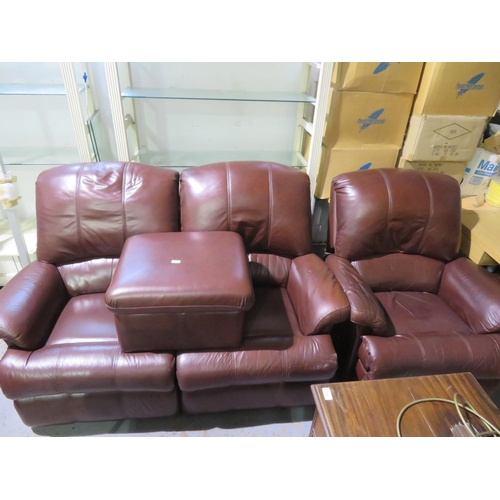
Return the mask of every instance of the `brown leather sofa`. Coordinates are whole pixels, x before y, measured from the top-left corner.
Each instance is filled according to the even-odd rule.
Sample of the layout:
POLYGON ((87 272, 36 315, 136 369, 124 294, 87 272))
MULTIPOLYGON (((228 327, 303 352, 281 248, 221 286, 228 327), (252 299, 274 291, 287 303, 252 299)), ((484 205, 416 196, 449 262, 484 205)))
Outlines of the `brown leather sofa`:
POLYGON ((332 328, 348 319, 350 306, 337 280, 322 260, 312 253, 309 178, 301 171, 271 163, 239 162, 209 165, 178 172, 135 163, 105 163, 62 166, 42 172, 37 181, 38 260, 25 268, 0 291, 0 336, 9 346, 0 364, 0 386, 6 397, 12 399, 23 422, 30 427, 76 422, 171 416, 180 411, 189 413, 313 404, 309 384, 333 380, 337 369, 337 357, 330 335, 332 328))
POLYGON ((342 285, 351 304, 352 342, 345 378, 371 379, 462 372, 471 372, 489 392, 493 392, 500 379, 500 282, 487 271, 458 255, 461 233, 461 204, 459 184, 450 176, 399 169, 379 169, 338 175, 332 182, 329 228, 329 246, 335 251, 325 261, 342 285))

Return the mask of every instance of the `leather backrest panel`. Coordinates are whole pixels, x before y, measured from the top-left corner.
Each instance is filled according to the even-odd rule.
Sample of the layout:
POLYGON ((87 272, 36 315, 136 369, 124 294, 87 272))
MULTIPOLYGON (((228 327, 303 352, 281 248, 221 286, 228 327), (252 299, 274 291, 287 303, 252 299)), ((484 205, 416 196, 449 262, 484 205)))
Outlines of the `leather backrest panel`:
POLYGON ((336 254, 351 261, 358 260, 374 255, 393 253, 417 254, 447 262, 456 257, 459 249, 461 230, 461 201, 459 183, 448 175, 393 168, 351 172, 337 176, 332 182, 329 229, 330 246, 335 249, 336 254))
POLYGON ((189 169, 182 172, 180 192, 181 202, 181 227, 183 231, 234 231, 242 236, 248 253, 272 253, 288 257, 293 257, 312 252, 310 193, 310 184, 308 175, 297 169, 274 163, 242 161, 238 162, 217 163, 189 169))
POLYGON ((36 185, 36 200, 38 240, 37 255, 39 260, 59 264, 103 257, 119 257, 125 240, 134 234, 178 231, 178 172, 135 163, 101 162, 99 163, 76 164, 57 167, 43 172, 39 175, 36 185))

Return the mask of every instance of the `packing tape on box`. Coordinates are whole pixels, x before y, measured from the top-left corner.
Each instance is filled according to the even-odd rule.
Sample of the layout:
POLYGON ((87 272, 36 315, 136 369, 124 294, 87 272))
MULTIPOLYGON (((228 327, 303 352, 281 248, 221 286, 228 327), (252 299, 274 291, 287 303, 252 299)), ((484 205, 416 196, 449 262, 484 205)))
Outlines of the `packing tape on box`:
POLYGON ((487 193, 485 198, 487 203, 496 207, 500 207, 500 179, 495 176, 490 182, 487 193))
POLYGON ((19 197, 17 184, 14 182, 5 182, 4 178, 4 182, 0 184, 0 199, 2 203, 2 208, 7 209, 12 208, 17 205, 17 201, 21 198, 19 197))

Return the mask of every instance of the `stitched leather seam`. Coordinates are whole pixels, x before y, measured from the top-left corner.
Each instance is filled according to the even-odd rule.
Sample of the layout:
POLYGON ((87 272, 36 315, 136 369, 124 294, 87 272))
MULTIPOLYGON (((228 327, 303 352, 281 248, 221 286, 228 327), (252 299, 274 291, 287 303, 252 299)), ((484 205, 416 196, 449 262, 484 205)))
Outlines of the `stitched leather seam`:
POLYGON ((429 213, 421 239, 418 248, 418 253, 422 253, 422 247, 425 241, 430 223, 431 219, 434 215, 433 206, 433 195, 427 178, 420 172, 419 172, 421 176, 424 180, 429 194, 429 213))
POLYGON ((24 347, 21 345, 16 341, 18 341, 23 334, 21 333, 17 334, 12 330, 8 327, 3 325, 0 325, 0 329, 11 337, 11 338, 5 341, 11 342, 20 347, 24 347))
POLYGON ((420 348, 422 354, 423 362, 427 362, 427 358, 425 349, 419 339, 413 334, 409 334, 408 336, 412 338, 413 338, 420 348))
POLYGON ((376 170, 383 178, 386 185, 388 197, 388 209, 386 227, 386 236, 385 240, 389 242, 389 228, 390 218, 392 211, 392 207, 393 203, 392 196, 389 184, 387 179, 383 172, 380 170, 376 170))
POLYGON ((84 166, 80 165, 78 171, 76 180, 75 199, 75 214, 77 229, 77 235, 79 243, 81 250, 82 256, 86 255, 85 249, 83 243, 80 224, 81 224, 80 217, 79 208, 79 204, 80 188, 81 172, 84 166))
POLYGON ((230 169, 229 164, 230 163, 226 162, 226 179, 227 201, 227 223, 228 227, 227 230, 231 232, 231 227, 232 223, 231 218, 231 190, 230 169))
POLYGON ((453 334, 459 337, 464 343, 469 353, 469 357, 472 364, 474 359, 473 352, 470 346, 470 345, 464 336, 459 334, 455 332, 450 332, 453 334))
POLYGON ((114 384, 114 386, 118 391, 117 371, 118 360, 117 359, 120 352, 121 347, 117 347, 113 355, 112 363, 114 384))
POLYGON ((272 225, 273 198, 273 194, 272 171, 271 166, 272 165, 268 164, 268 193, 269 197, 268 218, 268 228, 267 249, 269 250, 270 248, 272 225))
POLYGON ((126 205, 126 199, 125 195, 126 189, 125 185, 126 183, 126 176, 130 162, 124 166, 122 177, 122 221, 123 229, 122 227, 123 237, 123 242, 125 243, 127 236, 127 228, 126 205))

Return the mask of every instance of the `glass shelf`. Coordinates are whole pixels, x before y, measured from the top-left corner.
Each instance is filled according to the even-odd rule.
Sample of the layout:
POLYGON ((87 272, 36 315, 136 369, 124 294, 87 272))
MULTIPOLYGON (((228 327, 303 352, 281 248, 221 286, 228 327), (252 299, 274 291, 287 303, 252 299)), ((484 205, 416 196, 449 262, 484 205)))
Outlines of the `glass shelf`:
POLYGON ((278 163, 294 167, 304 167, 304 161, 300 153, 288 151, 194 151, 187 152, 175 151, 148 151, 142 150, 134 157, 133 161, 146 164, 164 167, 169 167, 178 170, 213 163, 228 161, 266 161, 278 163))
POLYGON ((77 147, 0 147, 0 151, 2 155, 5 166, 26 165, 40 165, 55 166, 79 162, 79 153, 77 147))
POLYGON ((240 101, 277 102, 314 103, 316 98, 307 94, 298 92, 281 92, 253 91, 213 90, 179 89, 151 88, 129 88, 124 89, 121 94, 122 98, 138 98, 161 99, 190 100, 240 101))
MULTIPOLYGON (((0 95, 11 95, 26 96, 30 95, 45 96, 62 96, 66 95, 66 90, 64 84, 27 84, 5 83, 0 85, 0 95)), ((84 85, 79 85, 78 88, 79 92, 83 91, 85 87, 84 85)))
MULTIPOLYGON (((18 256, 18 251, 11 229, 7 220, 0 220, 0 258, 13 257, 18 256)), ((23 233, 29 255, 32 256, 36 253, 37 242, 36 223, 36 219, 20 219, 20 228, 23 233)))

